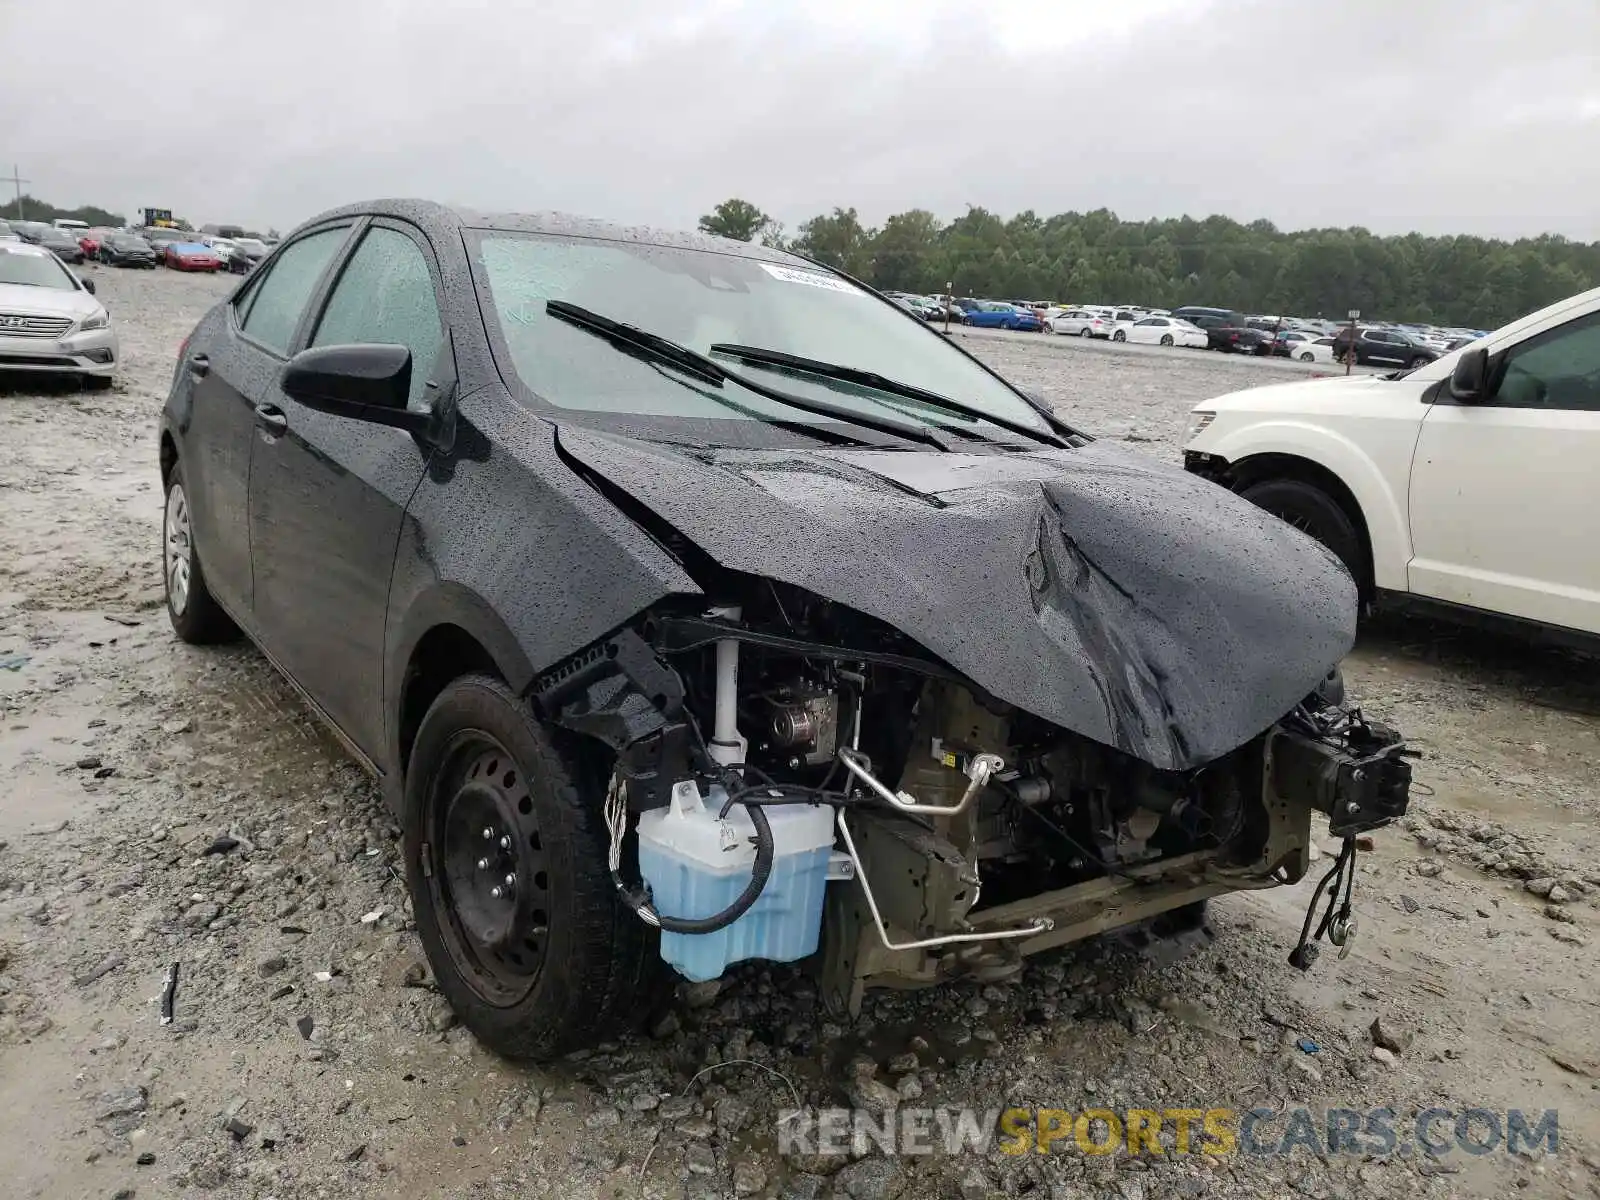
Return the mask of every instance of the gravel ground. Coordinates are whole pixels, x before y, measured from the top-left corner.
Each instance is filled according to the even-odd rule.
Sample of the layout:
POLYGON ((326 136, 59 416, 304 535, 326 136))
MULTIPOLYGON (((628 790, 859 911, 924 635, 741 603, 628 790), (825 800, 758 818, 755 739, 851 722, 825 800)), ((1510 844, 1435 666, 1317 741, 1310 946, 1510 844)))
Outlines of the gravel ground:
MULTIPOLYGON (((1407 1197, 1600 1195, 1600 1047, 1595 1008, 1600 685, 1592 664, 1434 625, 1375 623, 1346 667, 1355 696, 1424 749, 1413 816, 1361 858, 1355 951, 1302 976, 1285 964, 1312 885, 1232 896, 1214 904, 1213 937, 1178 954, 1105 941, 1032 960, 1018 984, 871 995, 858 1023, 830 1023, 806 979, 788 968, 739 968, 718 988, 689 989, 650 1034, 538 1071, 497 1061, 455 1025, 422 964, 398 872, 396 830, 373 790, 253 649, 194 650, 175 641, 161 609, 154 427, 181 340, 228 280, 92 268, 121 333, 127 364, 117 389, 100 394, 0 384, 0 769, 12 785, 0 818, 0 1156, 8 1196, 137 1196, 896 1197, 1407 1197), (1560 1110, 1557 1154, 1416 1155, 1082 1154, 1067 1139, 1054 1154, 820 1158, 779 1151, 774 1122, 797 1096, 806 1104, 1197 1108, 1393 1107, 1399 1128, 1426 1107, 1560 1110), (179 968, 174 1023, 159 1023, 159 997, 172 964, 179 968), (1398 1052, 1373 1049, 1374 1017, 1398 1052)), ((1227 390, 1309 374, 1302 366, 963 330, 962 343, 1090 429, 1172 457, 1191 403, 1227 390)))

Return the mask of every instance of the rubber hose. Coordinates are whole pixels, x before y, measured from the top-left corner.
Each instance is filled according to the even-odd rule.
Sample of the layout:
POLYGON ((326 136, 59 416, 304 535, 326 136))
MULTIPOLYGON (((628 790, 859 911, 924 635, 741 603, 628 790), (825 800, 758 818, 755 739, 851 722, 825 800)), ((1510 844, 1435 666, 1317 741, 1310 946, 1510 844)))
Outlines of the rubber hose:
POLYGON ((773 864, 774 845, 768 820, 760 805, 748 805, 746 809, 755 828, 757 847, 751 880, 743 892, 725 910, 710 917, 694 919, 670 917, 657 913, 658 926, 664 931, 685 934, 709 934, 727 927, 748 911, 759 898, 768 882, 773 864))

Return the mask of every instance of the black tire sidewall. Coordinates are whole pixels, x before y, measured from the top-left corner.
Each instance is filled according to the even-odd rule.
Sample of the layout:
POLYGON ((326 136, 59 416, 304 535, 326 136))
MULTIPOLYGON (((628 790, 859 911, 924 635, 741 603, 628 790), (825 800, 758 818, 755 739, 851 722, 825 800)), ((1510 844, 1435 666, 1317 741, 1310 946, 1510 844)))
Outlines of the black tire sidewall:
POLYGON ((575 773, 529 709, 499 678, 469 674, 450 683, 432 703, 418 730, 405 777, 402 818, 406 872, 418 933, 439 988, 463 1024, 486 1046, 511 1058, 546 1060, 590 1043, 631 1012, 643 1012, 646 997, 633 995, 627 978, 646 979, 660 960, 653 931, 624 907, 610 880, 601 796, 583 795, 575 773), (423 869, 438 780, 451 741, 464 730, 479 730, 503 746, 526 781, 550 879, 545 959, 532 987, 521 999, 502 1008, 484 999, 460 971, 444 942, 446 915, 435 910, 431 887, 423 869), (654 963, 639 962, 643 951, 654 963))
POLYGON ((1354 524, 1337 501, 1316 485, 1296 479, 1274 479, 1251 484, 1240 491, 1244 498, 1292 525, 1297 517, 1303 520, 1304 526, 1301 531, 1323 545, 1336 555, 1362 590, 1366 590, 1368 570, 1362 541, 1354 524))

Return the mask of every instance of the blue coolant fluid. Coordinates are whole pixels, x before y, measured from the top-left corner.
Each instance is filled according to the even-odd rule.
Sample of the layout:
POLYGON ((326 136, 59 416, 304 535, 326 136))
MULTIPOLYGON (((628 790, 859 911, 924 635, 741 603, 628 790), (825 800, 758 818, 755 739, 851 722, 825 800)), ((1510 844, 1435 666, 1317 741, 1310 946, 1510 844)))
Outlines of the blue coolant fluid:
MULTIPOLYGON (((817 947, 833 837, 834 810, 827 805, 789 804, 765 806, 774 844, 773 866, 764 890, 754 905, 730 925, 709 934, 661 933, 661 956, 688 980, 702 981, 719 977, 729 964, 748 959, 794 961, 813 953, 817 947)), ((721 786, 713 786, 703 800, 694 780, 675 785, 669 807, 644 812, 638 824, 640 870, 659 915, 702 919, 726 910, 745 890, 752 876, 755 859, 754 825, 744 804, 733 805, 725 819, 717 817, 727 797, 721 786)))

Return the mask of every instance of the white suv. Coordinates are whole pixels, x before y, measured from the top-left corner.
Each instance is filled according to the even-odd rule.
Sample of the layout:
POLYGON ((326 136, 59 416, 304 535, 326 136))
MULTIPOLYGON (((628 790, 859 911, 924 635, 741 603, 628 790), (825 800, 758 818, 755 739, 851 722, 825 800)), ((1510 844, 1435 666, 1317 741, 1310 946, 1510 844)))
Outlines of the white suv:
POLYGON ((1187 468, 1231 488, 1327 545, 1345 563, 1370 603, 1401 601, 1509 616, 1563 631, 1600 635, 1600 288, 1538 311, 1416 370, 1381 377, 1359 376, 1255 388, 1205 402, 1195 408, 1185 458, 1187 468))

